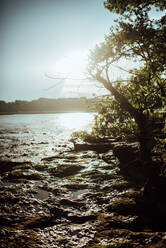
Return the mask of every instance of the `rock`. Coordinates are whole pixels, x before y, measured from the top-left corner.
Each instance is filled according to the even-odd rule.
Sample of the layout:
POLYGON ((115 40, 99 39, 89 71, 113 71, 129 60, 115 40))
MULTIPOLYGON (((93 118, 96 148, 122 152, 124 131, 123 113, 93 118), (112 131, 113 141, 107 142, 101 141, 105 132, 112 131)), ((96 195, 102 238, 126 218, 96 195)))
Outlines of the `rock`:
POLYGON ((51 161, 62 158, 62 154, 58 154, 55 156, 53 156, 42 158, 41 161, 51 162, 51 161))
POLYGON ((134 216, 135 217, 127 216, 105 216, 107 217, 102 217, 102 224, 106 230, 107 229, 113 228, 116 229, 126 229, 134 231, 136 231, 140 230, 140 224, 141 224, 138 217, 134 216))
POLYGON ((145 211, 145 213, 150 219, 153 218, 153 227, 159 229, 164 230, 165 232, 166 213, 165 208, 166 210, 166 201, 165 197, 166 185, 166 177, 160 176, 155 176, 157 177, 153 179, 155 180, 148 180, 144 187, 143 196, 145 211))
POLYGON ((1 162, 0 160, 0 172, 1 174, 5 173, 9 171, 11 171, 15 169, 27 169, 31 168, 31 163, 29 162, 15 162, 2 160, 1 162))
MULTIPOLYGON (((159 223, 157 223, 157 217, 153 215, 155 209, 158 213, 161 208, 164 214, 166 207, 159 202, 157 197, 165 199, 165 187, 163 183, 158 181, 151 186, 155 192, 149 191, 147 186, 144 196, 149 204, 145 206, 142 198, 143 192, 134 182, 138 180, 134 178, 142 177, 141 164, 140 162, 127 157, 126 162, 120 162, 119 167, 116 162, 118 159, 112 153, 111 147, 126 145, 124 142, 119 144, 111 141, 102 140, 89 145, 95 150, 86 150, 82 152, 76 152, 71 149, 66 150, 57 144, 54 147, 54 154, 49 156, 49 152, 45 151, 42 162, 40 155, 36 161, 35 157, 41 148, 34 141, 32 145, 37 152, 29 153, 33 149, 26 144, 26 148, 25 152, 34 156, 32 164, 25 162, 21 163, 6 161, 0 161, 0 170, 2 178, 2 185, 0 185, 0 232, 1 242, 0 247, 5 248, 29 247, 33 248, 42 247, 52 247, 56 248, 63 247, 71 248, 76 247, 135 247, 144 248, 151 244, 160 245, 163 243, 162 237, 165 236, 165 220, 163 217, 163 230, 159 229, 159 223), (109 149, 104 154, 102 147, 108 144, 109 149), (158 208, 154 208, 149 216, 146 215, 156 203, 158 208), (158 192, 155 188, 163 188, 163 191, 158 192), (45 178, 41 182, 41 174, 45 178), (12 181, 4 181, 5 178, 12 181), (152 225, 156 221, 156 226, 152 225), (20 183, 25 181, 27 184, 20 183)), ((14 158, 11 152, 12 159, 22 159, 17 153, 14 158)), ((22 145, 20 148, 20 155, 24 153, 22 145)), ((15 148, 19 150, 19 143, 15 148)), ((161 222, 161 215, 158 222, 161 222)))
POLYGON ((44 228, 56 225, 56 219, 58 219, 51 216, 37 216, 33 217, 33 215, 29 220, 25 220, 25 223, 23 223, 25 229, 32 229, 37 228, 44 229, 44 228))
POLYGON ((114 179, 118 176, 112 173, 112 174, 101 172, 103 171, 95 170, 89 170, 91 171, 86 171, 82 173, 82 176, 86 178, 90 178, 91 180, 92 181, 96 183, 99 182, 107 181, 108 180, 114 179))
POLYGON ((137 142, 128 144, 124 142, 120 142, 122 143, 114 143, 113 152, 114 154, 118 159, 120 163, 127 163, 131 161, 136 159, 139 151, 138 143, 137 142))
POLYGON ((134 182, 137 184, 143 185, 146 182, 147 178, 147 174, 143 165, 142 166, 142 162, 140 160, 136 159, 136 160, 131 161, 128 163, 120 163, 119 166, 121 175, 122 174, 128 177, 134 182))
POLYGON ((154 244, 147 246, 147 248, 165 248, 166 246, 166 240, 165 240, 158 242, 154 244))
POLYGON ((51 215, 52 213, 54 217, 59 218, 63 217, 66 218, 68 217, 68 213, 70 212, 66 211, 65 211, 62 209, 61 209, 58 205, 53 207, 50 209, 51 215))
POLYGON ((85 204, 81 202, 68 199, 61 199, 59 203, 60 203, 60 205, 68 206, 76 208, 81 208, 79 207, 85 206, 85 204))
POLYGON ((133 231, 127 229, 111 228, 105 228, 105 226, 101 223, 100 222, 98 229, 98 230, 95 236, 95 245, 93 245, 89 247, 108 247, 112 248, 116 247, 127 248, 125 247, 132 248, 156 248, 160 248, 160 246, 158 247, 152 246, 152 247, 148 244, 154 244, 158 243, 159 240, 161 240, 161 234, 153 232, 149 232, 133 231))
POLYGON ((6 216, 0 215, 0 225, 3 226, 11 226, 13 224, 13 220, 12 220, 11 216, 7 215, 9 216, 6 216))
POLYGON ((43 200, 48 199, 49 193, 49 192, 42 189, 40 189, 38 188, 35 193, 34 196, 36 199, 43 200))
POLYGON ((39 165, 35 165, 35 170, 40 171, 38 172, 45 171, 48 169, 48 166, 44 164, 45 165, 41 164, 37 164, 39 165))
POLYGON ((116 189, 116 190, 121 191, 126 189, 131 186, 132 186, 131 183, 130 183, 126 181, 120 180, 121 181, 116 181, 110 184, 109 186, 107 185, 104 187, 103 188, 104 191, 108 191, 109 190, 110 192, 116 189))
POLYGON ((79 157, 82 159, 86 159, 95 158, 96 160, 97 156, 97 155, 95 151, 84 151, 81 153, 79 153, 79 157))
POLYGON ((37 173, 25 174, 23 172, 19 171, 11 171, 13 172, 9 173, 7 177, 5 177, 5 179, 10 180, 17 180, 18 183, 20 179, 20 182, 22 182, 22 180, 42 180, 43 178, 42 176, 37 173))
POLYGON ((118 159, 120 163, 119 162, 120 173, 128 177, 134 182, 137 184, 143 185, 147 179, 148 175, 146 168, 141 161, 141 160, 138 159, 139 151, 139 147, 137 142, 128 144, 124 142, 122 142, 120 143, 115 145, 113 149, 114 154, 118 159))
POLYGON ((65 187, 70 190, 80 190, 88 188, 88 185, 86 184, 78 184, 80 183, 76 184, 73 183, 69 184, 64 184, 64 188, 65 187))
POLYGON ((16 197, 12 195, 8 196, 9 195, 4 195, 0 196, 0 202, 4 204, 7 203, 5 204, 10 204, 8 203, 13 204, 14 204, 18 203, 20 199, 18 198, 20 197, 16 197))
POLYGON ((120 198, 122 199, 118 199, 112 202, 108 205, 107 206, 107 210, 110 212, 116 212, 116 213, 124 215, 124 216, 129 215, 137 215, 143 212, 142 206, 137 203, 137 205, 134 199, 126 198, 120 198))
POLYGON ((93 221, 97 220, 97 216, 95 215, 86 215, 80 216, 74 215, 70 215, 69 214, 68 219, 74 223, 78 224, 82 224, 89 221, 93 221))
POLYGON ((113 148, 113 147, 112 143, 109 142, 105 143, 99 142, 97 143, 75 143, 74 146, 74 150, 77 151, 83 151, 90 150, 95 151, 100 153, 105 152, 113 148))
POLYGON ((61 218, 62 217, 67 219, 74 223, 78 224, 82 224, 89 221, 93 221, 97 219, 97 216, 93 214, 85 215, 78 215, 71 213, 73 212, 66 211, 60 208, 55 207, 51 209, 51 213, 53 213, 54 217, 59 218, 61 218))
POLYGON ((103 154, 102 154, 101 158, 107 163, 112 163, 112 162, 114 159, 115 158, 112 150, 109 150, 109 151, 103 154))
POLYGON ((62 165, 58 165, 56 168, 52 168, 48 171, 56 177, 65 177, 72 176, 78 173, 80 170, 85 168, 85 167, 81 165, 71 164, 60 164, 62 165))

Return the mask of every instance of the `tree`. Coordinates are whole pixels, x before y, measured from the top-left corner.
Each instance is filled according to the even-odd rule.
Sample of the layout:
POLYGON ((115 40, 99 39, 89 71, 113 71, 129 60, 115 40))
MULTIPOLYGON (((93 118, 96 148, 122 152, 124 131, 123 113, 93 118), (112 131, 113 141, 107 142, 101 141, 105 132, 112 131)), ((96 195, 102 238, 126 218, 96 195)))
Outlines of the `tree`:
POLYGON ((110 34, 105 37, 105 41, 98 45, 96 47, 90 54, 89 61, 88 73, 92 79, 96 80, 102 84, 111 94, 121 109, 129 115, 131 120, 134 119, 139 131, 140 150, 140 154, 142 161, 146 162, 151 160, 151 152, 155 143, 155 139, 164 126, 157 120, 156 113, 162 110, 166 107, 166 24, 166 15, 161 11, 165 10, 166 1, 159 1, 151 0, 147 1, 115 0, 117 1, 107 0, 105 3, 105 7, 111 11, 120 14, 120 18, 116 22, 116 27, 111 27, 110 34), (129 79, 121 80, 111 81, 111 70, 113 65, 122 60, 123 59, 131 61, 135 61, 137 68, 129 70, 129 79), (149 17, 151 12, 151 6, 153 11, 160 10, 161 18, 156 20, 149 17))
POLYGON ((160 10, 165 10, 166 2, 166 0, 139 0, 141 1, 133 0, 124 0, 126 1, 120 0, 108 0, 104 2, 105 7, 112 12, 114 12, 120 14, 124 14, 126 12, 132 12, 134 10, 135 12, 135 8, 147 8, 147 10, 153 6, 160 10))

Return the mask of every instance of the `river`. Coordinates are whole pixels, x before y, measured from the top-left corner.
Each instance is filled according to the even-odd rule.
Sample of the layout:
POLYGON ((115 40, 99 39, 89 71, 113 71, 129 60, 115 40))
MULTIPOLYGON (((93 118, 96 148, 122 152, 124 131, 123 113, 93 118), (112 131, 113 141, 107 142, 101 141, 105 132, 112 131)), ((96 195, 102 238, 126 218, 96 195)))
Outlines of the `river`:
POLYGON ((27 114, 5 115, 0 115, 0 158, 3 159, 9 158, 18 161, 23 161, 27 160, 33 161, 39 159, 44 156, 51 156, 55 151, 55 147, 67 141, 73 131, 90 130, 92 126, 93 121, 94 113, 58 113, 54 114, 27 114))

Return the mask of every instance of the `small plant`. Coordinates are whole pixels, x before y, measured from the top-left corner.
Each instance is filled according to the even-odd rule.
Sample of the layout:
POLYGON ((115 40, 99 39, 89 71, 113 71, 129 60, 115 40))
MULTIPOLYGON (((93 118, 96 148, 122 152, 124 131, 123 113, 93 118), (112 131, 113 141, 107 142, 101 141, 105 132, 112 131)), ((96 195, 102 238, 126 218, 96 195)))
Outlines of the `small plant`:
POLYGON ((73 132, 71 136, 71 141, 80 140, 86 142, 95 142, 97 140, 97 136, 92 133, 88 133, 87 131, 75 131, 77 132, 73 132))
POLYGON ((115 99, 111 96, 105 96, 107 97, 103 97, 96 102, 96 108, 98 109, 98 113, 95 117, 95 120, 94 125, 92 129, 91 135, 96 136, 101 138, 110 137, 125 136, 129 134, 133 134, 134 135, 138 132, 138 128, 136 122, 131 118, 130 114, 120 108, 120 106, 118 102, 114 100, 115 99))

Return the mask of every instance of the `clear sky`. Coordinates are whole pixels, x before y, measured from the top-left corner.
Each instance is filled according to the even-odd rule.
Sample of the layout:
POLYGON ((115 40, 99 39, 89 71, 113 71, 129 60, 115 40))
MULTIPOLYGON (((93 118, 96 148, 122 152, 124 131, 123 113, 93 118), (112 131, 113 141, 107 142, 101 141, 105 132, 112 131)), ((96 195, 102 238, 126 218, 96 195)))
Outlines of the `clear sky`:
POLYGON ((68 80, 54 80, 47 77, 46 74, 52 76, 57 75, 57 73, 64 72, 77 78, 81 77, 80 72, 84 71, 88 53, 95 45, 104 39, 104 35, 108 33, 110 27, 113 23, 114 15, 104 8, 103 4, 103 0, 1 0, 0 3, 0 60, 0 99, 5 101, 24 100, 30 100, 42 97, 48 97, 52 98, 59 97, 69 97, 90 96, 95 92, 95 88, 91 88, 88 82, 83 82, 68 80))

